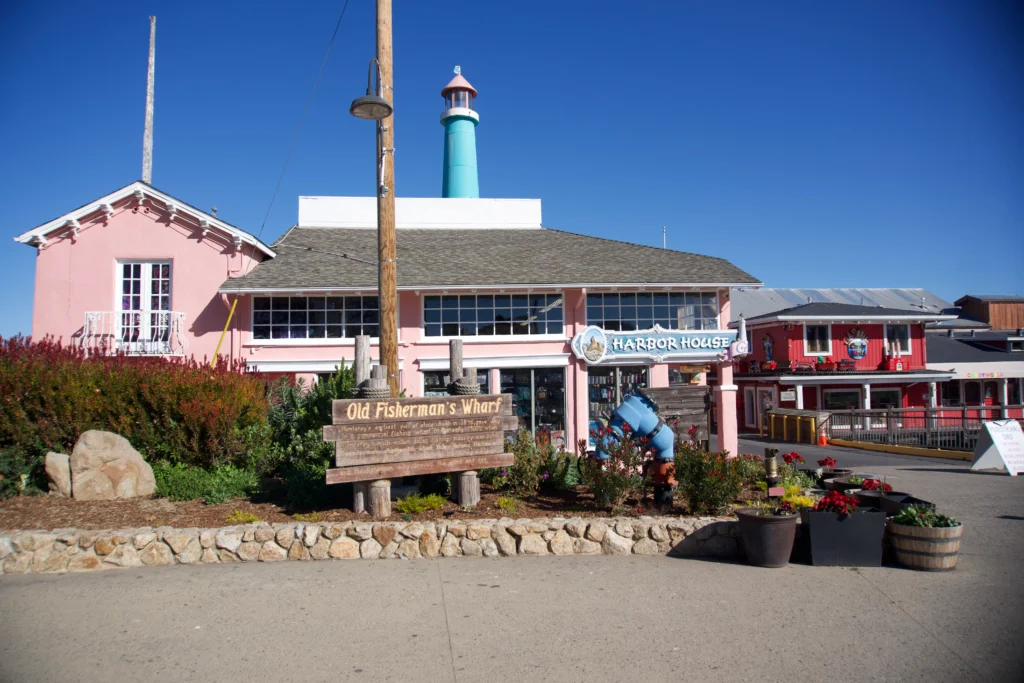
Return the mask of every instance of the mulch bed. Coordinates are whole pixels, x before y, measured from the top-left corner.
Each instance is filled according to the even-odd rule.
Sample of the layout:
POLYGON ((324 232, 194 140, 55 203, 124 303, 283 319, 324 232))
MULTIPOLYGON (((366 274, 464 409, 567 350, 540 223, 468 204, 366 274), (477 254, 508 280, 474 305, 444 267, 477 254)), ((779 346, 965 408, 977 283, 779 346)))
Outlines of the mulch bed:
MULTIPOLYGON (((356 514, 344 507, 307 511, 297 518, 283 500, 239 499, 216 505, 207 505, 199 501, 177 502, 156 498, 119 501, 78 501, 53 495, 41 495, 0 500, 0 530, 76 527, 82 529, 117 529, 158 526, 211 528, 229 525, 227 518, 236 511, 251 514, 268 523, 309 522, 338 522, 369 519, 368 514, 356 514)), ((410 515, 392 514, 390 520, 441 521, 468 520, 485 518, 600 517, 610 516, 610 512, 596 503, 592 494, 582 487, 565 491, 542 491, 532 498, 520 502, 514 511, 502 511, 495 502, 503 493, 482 484, 480 505, 471 510, 465 510, 449 500, 441 509, 410 515)), ((649 501, 640 505, 633 503, 619 512, 619 516, 660 515, 686 515, 688 510, 678 502, 670 508, 654 509, 649 501)))

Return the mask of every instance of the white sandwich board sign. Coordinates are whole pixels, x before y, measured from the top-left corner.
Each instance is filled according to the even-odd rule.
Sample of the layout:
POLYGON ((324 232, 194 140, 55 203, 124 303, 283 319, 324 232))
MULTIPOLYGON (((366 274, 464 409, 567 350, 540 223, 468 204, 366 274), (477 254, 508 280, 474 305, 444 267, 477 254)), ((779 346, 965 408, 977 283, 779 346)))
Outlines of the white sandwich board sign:
POLYGON ((1024 471, 1024 431, 1016 420, 1001 420, 983 423, 983 428, 979 434, 971 467, 971 471, 990 469, 1005 469, 1012 477, 1024 471))

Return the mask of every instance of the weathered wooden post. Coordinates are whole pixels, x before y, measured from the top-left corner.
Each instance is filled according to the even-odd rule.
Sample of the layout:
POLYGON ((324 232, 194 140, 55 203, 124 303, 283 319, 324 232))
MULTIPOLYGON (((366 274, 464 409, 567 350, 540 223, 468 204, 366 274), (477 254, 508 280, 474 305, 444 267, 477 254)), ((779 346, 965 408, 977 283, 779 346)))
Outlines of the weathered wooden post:
POLYGON ((477 471, 465 471, 458 474, 458 496, 457 501, 460 505, 471 507, 476 506, 480 501, 480 483, 477 471))
MULTIPOLYGON (((368 386, 371 372, 370 339, 369 335, 357 335, 355 339, 353 372, 354 370, 354 396, 359 396, 362 390, 368 386)), ((352 510, 357 513, 366 512, 366 499, 368 491, 368 482, 354 482, 353 487, 353 495, 352 510)))
POLYGON ((376 480, 369 484, 369 510, 372 517, 376 519, 383 519, 389 517, 391 513, 391 487, 390 480, 376 480))
POLYGON ((449 356, 450 360, 449 367, 449 382, 452 383, 462 380, 464 374, 463 365, 463 343, 461 339, 452 339, 450 342, 449 356))
POLYGON ((354 375, 355 387, 357 390, 363 388, 370 377, 371 364, 370 349, 370 339, 368 335, 357 335, 355 340, 354 375))

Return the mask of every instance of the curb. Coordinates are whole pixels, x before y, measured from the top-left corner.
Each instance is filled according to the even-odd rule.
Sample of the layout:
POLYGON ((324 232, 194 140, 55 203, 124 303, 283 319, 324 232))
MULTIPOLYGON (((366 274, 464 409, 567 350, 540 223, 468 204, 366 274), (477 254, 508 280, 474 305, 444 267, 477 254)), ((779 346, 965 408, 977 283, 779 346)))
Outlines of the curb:
POLYGON ((884 444, 878 444, 844 440, 840 439, 829 439, 829 444, 839 446, 871 451, 947 459, 970 462, 973 458, 973 454, 965 451, 956 451, 915 447, 884 444))

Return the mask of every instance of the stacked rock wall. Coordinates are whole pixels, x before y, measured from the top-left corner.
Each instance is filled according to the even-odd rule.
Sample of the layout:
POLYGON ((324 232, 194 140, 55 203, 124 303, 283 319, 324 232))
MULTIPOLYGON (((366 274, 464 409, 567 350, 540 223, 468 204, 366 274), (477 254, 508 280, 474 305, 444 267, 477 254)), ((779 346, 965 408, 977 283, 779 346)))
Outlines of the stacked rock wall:
POLYGON ((48 531, 19 531, 0 534, 0 574, 58 573, 111 568, 203 563, 301 561, 337 559, 408 559, 465 556, 566 555, 658 555, 736 557, 738 550, 738 530, 734 519, 718 518, 643 517, 604 519, 513 519, 436 522, 373 522, 258 524, 211 529, 142 528, 116 531, 87 531, 71 529, 48 531))

